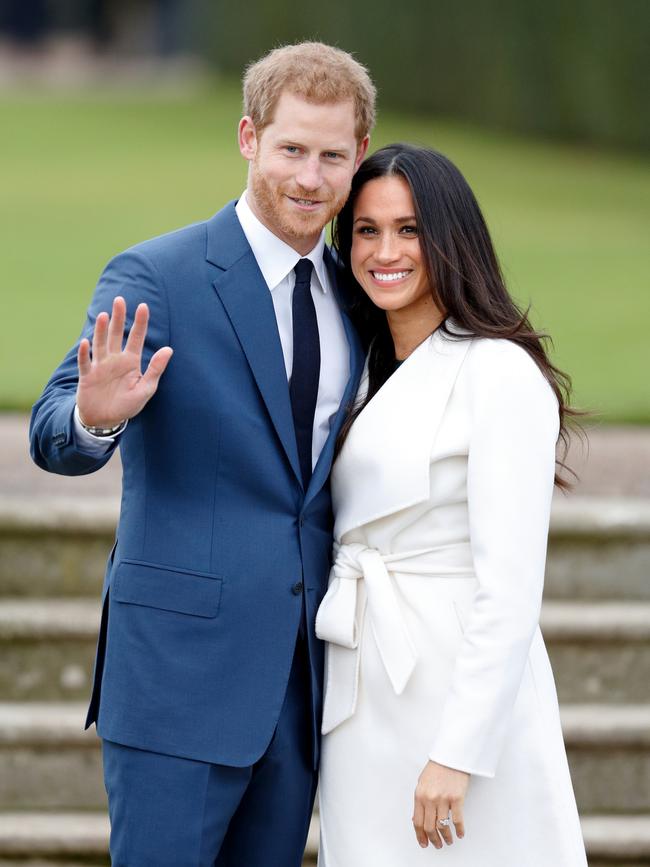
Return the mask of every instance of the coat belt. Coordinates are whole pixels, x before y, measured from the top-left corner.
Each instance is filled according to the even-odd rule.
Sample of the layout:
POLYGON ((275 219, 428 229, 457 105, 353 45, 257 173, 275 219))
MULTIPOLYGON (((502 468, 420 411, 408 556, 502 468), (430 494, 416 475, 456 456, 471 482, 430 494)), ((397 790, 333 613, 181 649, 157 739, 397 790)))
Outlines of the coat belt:
POLYGON ((395 693, 401 695, 417 663, 418 653, 402 617, 391 572, 430 575, 469 576, 473 574, 466 566, 452 565, 443 554, 456 546, 446 546, 387 554, 359 543, 335 544, 335 561, 331 572, 329 588, 319 608, 316 619, 316 635, 330 644, 327 651, 327 670, 322 730, 324 735, 353 715, 356 708, 358 688, 362 624, 357 622, 357 589, 360 578, 364 580, 367 602, 367 616, 384 666, 395 693))

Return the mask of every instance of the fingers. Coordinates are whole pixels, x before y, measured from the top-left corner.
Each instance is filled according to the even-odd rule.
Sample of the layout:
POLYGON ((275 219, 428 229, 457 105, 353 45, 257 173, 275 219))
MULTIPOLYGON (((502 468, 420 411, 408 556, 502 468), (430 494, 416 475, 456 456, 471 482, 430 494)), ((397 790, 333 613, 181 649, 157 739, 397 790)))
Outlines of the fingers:
POLYGON ((424 830, 429 840, 437 850, 438 849, 442 848, 443 844, 438 832, 437 823, 437 811, 435 805, 429 801, 425 806, 425 811, 424 830))
POLYGON ((430 800, 419 797, 416 793, 414 805, 413 825, 419 845, 423 848, 427 847, 430 841, 435 848, 439 849, 443 847, 442 841, 439 835, 436 823, 437 817, 437 811, 435 806, 430 800))
POLYGON ((107 346, 108 353, 118 353, 122 351, 122 347, 125 323, 126 319, 126 304, 124 298, 118 296, 113 300, 112 313, 108 327, 107 346))
POLYGON ((121 353, 126 313, 126 304, 122 296, 117 296, 113 301, 111 317, 106 311, 98 314, 95 324, 92 341, 92 360, 101 361, 110 353, 121 353))
POLYGON ((462 804, 458 803, 452 803, 451 808, 451 816, 458 839, 462 839, 465 834, 464 819, 462 807, 462 804))
POLYGON ((90 344, 87 338, 81 340, 78 349, 77 358, 80 378, 81 378, 89 374, 91 369, 90 352, 90 344))
POLYGON ((92 344, 92 357, 93 361, 101 361, 107 356, 107 339, 109 320, 109 315, 103 311, 97 316, 93 333, 92 344))
POLYGON ((439 834, 447 845, 452 845, 453 841, 451 826, 448 824, 443 824, 449 821, 449 812, 450 814, 449 804, 444 807, 439 807, 436 812, 436 829, 439 834))
POLYGON ((416 797, 414 807, 414 812, 412 820, 417 840, 419 844, 422 848, 427 848, 429 840, 424 828, 425 813, 423 803, 416 797))
MULTIPOLYGON (((92 364, 104 361, 111 355, 120 355, 122 351, 127 310, 125 299, 121 296, 116 296, 113 301, 111 316, 105 310, 97 315, 91 342, 85 338, 80 341, 77 357, 81 377, 90 373, 92 364)), ((133 324, 130 330, 124 350, 141 358, 147 332, 149 313, 147 303, 140 303, 136 309, 133 324)), ((152 371, 158 379, 164 370, 169 359, 164 353, 152 371)))
POLYGON ((141 356, 146 336, 148 323, 149 313, 147 305, 141 302, 136 309, 133 323, 125 347, 125 351, 141 356))
POLYGON ((443 806, 434 804, 430 801, 424 802, 416 796, 413 819, 413 824, 418 842, 422 848, 426 848, 429 841, 437 849, 443 848, 443 844, 453 845, 452 821, 459 839, 464 836, 464 828, 461 808, 457 806, 450 806, 448 802, 443 806))
POLYGON ((150 396, 156 391, 160 378, 164 372, 172 356, 173 352, 172 347, 163 347, 154 353, 142 378, 142 384, 146 386, 148 392, 150 396))

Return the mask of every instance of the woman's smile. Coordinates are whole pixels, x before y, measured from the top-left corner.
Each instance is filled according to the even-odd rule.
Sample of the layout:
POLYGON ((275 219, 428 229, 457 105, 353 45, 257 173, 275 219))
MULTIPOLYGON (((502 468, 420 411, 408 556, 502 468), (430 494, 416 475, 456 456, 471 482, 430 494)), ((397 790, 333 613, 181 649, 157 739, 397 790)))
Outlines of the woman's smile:
POLYGON ((399 284, 403 282, 410 277, 413 271, 412 269, 406 269, 400 270, 394 269, 390 270, 380 269, 373 269, 369 271, 369 273, 372 279, 379 284, 384 286, 391 285, 391 286, 399 284))

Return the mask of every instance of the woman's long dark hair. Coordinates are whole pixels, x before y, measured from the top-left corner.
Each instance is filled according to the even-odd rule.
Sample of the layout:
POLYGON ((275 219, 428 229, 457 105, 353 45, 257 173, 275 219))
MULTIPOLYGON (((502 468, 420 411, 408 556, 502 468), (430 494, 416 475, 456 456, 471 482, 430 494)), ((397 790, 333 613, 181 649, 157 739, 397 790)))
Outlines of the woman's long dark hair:
MULTIPOLYGON (((431 149, 399 143, 384 147, 365 160, 353 179, 350 195, 334 226, 333 242, 347 277, 346 289, 351 300, 351 312, 369 355, 369 387, 364 401, 350 409, 337 443, 338 454, 356 417, 394 371, 395 351, 385 312, 373 304, 351 274, 351 257, 354 207, 359 194, 366 183, 379 177, 400 176, 408 183, 413 200, 421 252, 435 305, 464 330, 475 336, 508 339, 524 348, 536 363, 552 388, 559 402, 560 438, 564 446, 562 458, 556 462, 563 470, 569 442, 567 419, 582 414, 568 405, 572 380, 549 360, 544 344, 549 335, 533 330, 527 312, 519 309, 508 293, 486 224, 475 196, 459 169, 443 155, 431 149)), ((570 487, 557 471, 554 483, 561 488, 570 487)), ((444 321, 440 329, 451 335, 444 321)))

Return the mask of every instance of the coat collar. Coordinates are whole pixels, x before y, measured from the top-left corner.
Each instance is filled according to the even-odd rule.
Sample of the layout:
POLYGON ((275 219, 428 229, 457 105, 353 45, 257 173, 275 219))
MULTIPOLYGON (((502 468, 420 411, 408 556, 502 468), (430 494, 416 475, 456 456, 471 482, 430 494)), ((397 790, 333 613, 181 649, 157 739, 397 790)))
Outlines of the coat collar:
MULTIPOLYGON (((422 343, 385 383, 356 419, 332 472, 333 503, 336 517, 335 536, 339 542, 348 531, 427 500, 430 494, 429 468, 431 451, 451 393, 471 342, 465 334, 449 322, 450 335, 440 329, 422 343)), ((367 368, 362 378, 360 396, 367 389, 367 368)))

